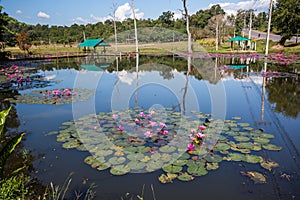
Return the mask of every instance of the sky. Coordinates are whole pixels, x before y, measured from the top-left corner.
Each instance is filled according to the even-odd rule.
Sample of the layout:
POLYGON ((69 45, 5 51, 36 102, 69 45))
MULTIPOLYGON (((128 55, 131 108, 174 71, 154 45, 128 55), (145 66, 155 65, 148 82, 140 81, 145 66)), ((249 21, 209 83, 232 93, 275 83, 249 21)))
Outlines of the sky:
MULTIPOLYGON (((34 25, 38 24, 70 26, 75 23, 78 24, 84 24, 102 22, 108 19, 110 19, 116 9, 116 18, 120 21, 132 17, 131 4, 131 0, 0 0, 4 12, 22 22, 34 25)), ((268 9, 270 0, 187 0, 188 9, 190 14, 192 14, 199 10, 204 10, 209 8, 215 4, 219 4, 224 9, 226 13, 233 14, 240 9, 254 9, 258 12, 268 12, 268 9)), ((175 13, 175 18, 180 18, 183 7, 182 0, 135 0, 135 6, 134 4, 137 19, 157 19, 164 11, 171 11, 175 13)))

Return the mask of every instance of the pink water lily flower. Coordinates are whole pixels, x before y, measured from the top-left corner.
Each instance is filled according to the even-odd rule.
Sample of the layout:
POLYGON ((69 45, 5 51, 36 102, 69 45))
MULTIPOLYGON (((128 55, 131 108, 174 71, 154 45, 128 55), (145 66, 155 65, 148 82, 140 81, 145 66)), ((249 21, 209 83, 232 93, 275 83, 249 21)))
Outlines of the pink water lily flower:
POLYGON ((202 126, 197 127, 201 130, 205 130, 206 128, 206 127, 201 125, 202 126))
POLYGON ((119 125, 118 129, 121 131, 123 131, 123 126, 119 125))
POLYGON ((69 89, 65 89, 64 91, 67 95, 71 95, 72 93, 69 89))
POLYGON ((165 128, 166 126, 166 124, 161 122, 160 121, 160 126, 161 128, 165 128))
POLYGON ((167 129, 166 131, 165 129, 162 133, 163 135, 167 135, 168 133, 167 129))
POLYGON ((117 114, 113 114, 112 117, 113 119, 117 119, 118 117, 118 115, 117 114))
POLYGON ((187 150, 188 149, 190 151, 194 150, 195 148, 194 144, 188 144, 187 150))
POLYGON ((138 123, 140 121, 137 117, 134 121, 136 122, 134 123, 138 123))
POLYGON ((194 134, 190 134, 189 136, 192 141, 196 140, 194 139, 196 138, 192 135, 194 134))
POLYGON ((191 133, 196 133, 196 129, 191 129, 191 133))
POLYGON ((52 94, 57 95, 60 93, 60 89, 56 89, 58 90, 54 90, 53 89, 52 94))
POLYGON ((142 118, 143 117, 145 116, 144 112, 140 112, 139 114, 142 118))
POLYGON ((152 137, 152 133, 149 131, 147 131, 144 135, 147 137, 152 137))
POLYGON ((154 112, 156 111, 152 110, 150 111, 150 115, 152 115, 156 113, 154 112))
POLYGON ((155 122, 149 121, 149 124, 153 127, 157 125, 157 123, 155 122))
POLYGON ((198 139, 199 138, 202 138, 206 135, 200 132, 198 133, 197 134, 198 139))

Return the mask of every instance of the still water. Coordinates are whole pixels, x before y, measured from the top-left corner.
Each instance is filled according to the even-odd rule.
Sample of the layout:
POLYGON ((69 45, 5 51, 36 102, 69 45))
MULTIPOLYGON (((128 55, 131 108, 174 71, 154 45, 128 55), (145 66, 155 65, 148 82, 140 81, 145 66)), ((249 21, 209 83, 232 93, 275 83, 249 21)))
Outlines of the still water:
POLYGON ((93 95, 85 101, 63 104, 44 104, 37 102, 32 104, 22 103, 11 103, 3 100, 8 97, 14 97, 16 92, 1 92, 2 107, 13 106, 14 118, 8 120, 8 127, 15 130, 28 132, 23 143, 23 148, 32 151, 33 156, 37 157, 33 163, 34 172, 33 176, 46 185, 52 181, 56 184, 62 185, 70 173, 73 173, 71 186, 68 198, 72 199, 75 191, 85 191, 91 183, 95 183, 96 199, 137 199, 137 195, 144 195, 145 199, 288 199, 297 199, 300 195, 299 189, 300 183, 300 159, 299 155, 300 147, 300 125, 299 78, 295 73, 300 64, 292 64, 288 66, 279 65, 273 62, 266 65, 258 58, 241 58, 237 56, 233 58, 220 57, 204 58, 192 58, 189 69, 187 59, 180 57, 161 57, 141 56, 137 72, 135 59, 124 58, 118 61, 118 68, 114 59, 110 59, 92 62, 90 58, 82 58, 59 60, 20 62, 14 64, 28 68, 35 67, 34 73, 40 75, 52 83, 41 88, 30 88, 17 91, 23 95, 37 89, 42 90, 49 90, 61 88, 83 88, 94 91, 93 95), (114 176, 107 170, 100 171, 84 163, 84 159, 89 156, 89 152, 63 148, 61 143, 56 141, 56 136, 48 133, 59 129, 64 122, 76 119, 91 113, 108 112, 133 108, 138 106, 147 111, 154 108, 158 110, 171 109, 183 116, 190 115, 195 111, 212 115, 225 121, 239 116, 241 123, 249 123, 251 127, 276 136, 271 139, 271 143, 283 148, 279 151, 271 151, 263 150, 259 153, 265 160, 272 159, 280 165, 270 171, 261 167, 258 163, 234 162, 223 161, 219 163, 219 168, 211 171, 205 176, 196 177, 193 181, 183 182, 176 179, 171 183, 163 184, 158 181, 158 177, 162 174, 162 170, 156 170, 151 172, 131 173, 121 176, 114 176), (242 176, 240 172, 256 171, 262 173, 266 178, 266 184, 256 184, 246 176, 242 176), (109 63, 111 67, 106 69, 99 67, 109 63), (86 70, 88 65, 93 66, 86 70), (263 73, 266 68, 268 73, 263 73))

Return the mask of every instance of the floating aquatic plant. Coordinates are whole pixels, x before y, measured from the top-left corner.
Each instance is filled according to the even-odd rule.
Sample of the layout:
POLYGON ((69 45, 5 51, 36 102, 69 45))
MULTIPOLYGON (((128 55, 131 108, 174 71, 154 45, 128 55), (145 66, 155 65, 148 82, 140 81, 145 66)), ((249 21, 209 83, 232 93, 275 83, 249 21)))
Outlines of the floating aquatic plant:
POLYGON ((15 96, 15 98, 7 98, 6 100, 11 102, 14 103, 37 104, 69 104, 73 102, 81 101, 85 101, 89 99, 94 93, 92 90, 76 88, 77 89, 62 88, 64 89, 43 90, 34 90, 29 93, 27 93, 20 95, 15 96))
MULTIPOLYGON (((281 147, 269 143, 275 135, 252 129, 248 123, 239 123, 240 117, 235 117, 230 120, 222 120, 214 119, 209 115, 198 112, 192 112, 191 116, 181 116, 180 112, 175 112, 170 109, 166 109, 162 112, 153 110, 147 111, 138 108, 121 111, 103 112, 96 115, 89 115, 76 119, 76 123, 72 122, 67 122, 63 123, 61 129, 57 135, 57 141, 63 142, 63 148, 76 148, 80 150, 86 149, 93 154, 85 159, 84 162, 99 170, 104 170, 109 169, 111 174, 116 175, 123 175, 131 172, 135 173, 146 172, 150 172, 161 169, 164 173, 157 178, 162 183, 170 183, 177 179, 181 181, 191 181, 197 176, 203 176, 209 173, 210 171, 219 169, 224 161, 235 162, 242 162, 252 164, 260 164, 263 170, 272 170, 272 168, 280 166, 276 162, 264 157, 260 150, 265 150, 280 151, 281 147)), ((244 172, 243 175, 246 175, 256 182, 262 183, 266 182, 265 177, 255 172, 244 172)))

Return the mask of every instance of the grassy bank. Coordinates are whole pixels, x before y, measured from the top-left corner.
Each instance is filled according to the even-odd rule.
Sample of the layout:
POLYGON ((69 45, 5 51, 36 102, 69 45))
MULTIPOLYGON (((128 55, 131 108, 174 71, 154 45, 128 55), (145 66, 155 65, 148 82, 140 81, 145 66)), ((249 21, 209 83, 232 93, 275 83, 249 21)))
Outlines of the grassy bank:
MULTIPOLYGON (((183 42, 156 43, 140 43, 139 48, 141 52, 152 53, 178 52, 187 52, 187 44, 184 40, 183 42)), ((29 51, 33 54, 52 54, 64 52, 70 52, 83 53, 83 49, 77 48, 77 43, 72 46, 66 45, 52 45, 32 46, 29 51)), ((232 50, 229 42, 222 43, 219 47, 218 51, 215 50, 215 45, 201 45, 197 42, 193 42, 193 52, 210 52, 227 53, 238 52, 237 50, 233 51, 232 50)), ((291 43, 287 43, 284 47, 276 45, 279 43, 270 40, 270 44, 269 51, 271 53, 283 52, 292 53, 300 53, 300 44, 291 43)), ((135 52, 135 44, 118 44, 118 52, 135 52)), ((257 46, 256 51, 258 53, 265 53, 265 40, 257 40, 256 43, 257 46)), ((16 47, 8 47, 4 50, 9 51, 13 54, 27 54, 23 51, 16 47)), ((106 54, 115 53, 116 49, 114 44, 111 44, 111 46, 106 48, 106 54)), ((97 52, 103 52, 103 47, 97 47, 97 52)), ((239 51, 244 53, 248 51, 239 51)))

